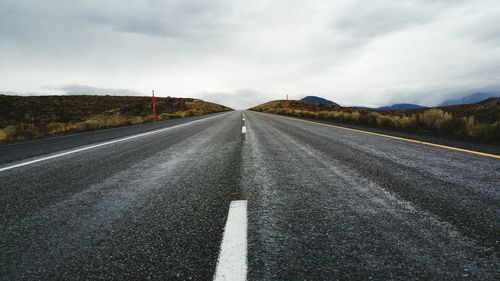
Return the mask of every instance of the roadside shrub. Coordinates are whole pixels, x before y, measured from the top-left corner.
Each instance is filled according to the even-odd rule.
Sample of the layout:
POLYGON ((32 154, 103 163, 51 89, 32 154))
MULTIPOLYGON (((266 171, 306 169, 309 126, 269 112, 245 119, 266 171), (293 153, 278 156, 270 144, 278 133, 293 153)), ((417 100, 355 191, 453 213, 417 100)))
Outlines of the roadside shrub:
POLYGON ((485 137, 489 139, 499 140, 500 142, 500 121, 498 121, 490 125, 486 133, 485 132, 485 137))
POLYGON ((71 130, 78 131, 83 131, 87 129, 86 125, 82 122, 79 122, 72 124, 70 127, 71 130))
POLYGON ((317 113, 317 117, 326 119, 330 119, 340 121, 346 121, 344 120, 351 118, 347 116, 351 113, 340 111, 323 111, 317 113))
POLYGON ((351 121, 354 122, 359 122, 360 116, 360 112, 356 111, 353 111, 351 114, 351 121))
MULTIPOLYGON (((165 120, 169 119, 169 114, 167 113, 161 113, 158 117, 159 120, 165 120)), ((143 120, 142 117, 141 119, 143 120)))
POLYGON ((317 118, 318 116, 319 115, 315 112, 307 111, 303 111, 302 114, 304 117, 313 118, 317 118))
POLYGON ((447 129, 451 128, 452 120, 452 114, 444 111, 440 109, 429 109, 420 114, 419 115, 421 124, 424 129, 437 130, 441 130, 445 131, 447 129))
POLYGON ((170 116, 168 117, 173 118, 182 118, 186 116, 187 114, 184 112, 176 112, 168 115, 170 116))
POLYGON ((320 118, 329 119, 337 119, 335 118, 335 114, 336 112, 334 111, 322 111, 318 112, 318 114, 319 119, 320 118))
POLYGON ((350 118, 350 113, 342 111, 340 111, 337 118, 341 121, 344 122, 348 122, 350 118))
MULTIPOLYGON (((130 119, 130 124, 139 124, 144 123, 144 118, 141 116, 135 116, 130 119)), ((160 119, 162 119, 160 114, 160 119)))
POLYGON ((72 127, 76 130, 79 131, 93 130, 95 129, 125 125, 131 123, 127 119, 119 115, 109 116, 111 117, 105 116, 93 117, 82 122, 75 123, 72 127))
POLYGON ((52 122, 47 125, 47 128, 51 134, 55 134, 60 133, 66 131, 66 127, 64 123, 58 122, 52 122))
POLYGON ((317 112, 317 114, 318 118, 324 119, 328 119, 329 117, 329 112, 327 111, 321 111, 317 112))
POLYGON ((296 116, 301 117, 302 115, 300 110, 292 110, 288 112, 290 113, 289 114, 296 116))
POLYGON ((199 116, 204 114, 207 113, 202 110, 194 109, 190 109, 192 110, 189 110, 187 115, 190 116, 199 116))
POLYGON ((414 115, 409 117, 409 116, 404 115, 402 116, 393 116, 394 120, 395 126, 399 128, 414 128, 415 123, 416 124, 414 115))
POLYGON ((0 129, 0 140, 11 140, 15 139, 17 131, 17 130, 16 126, 13 125, 9 125, 2 129, 0 129))
POLYGON ((278 109, 276 109, 275 112, 276 114, 283 115, 285 114, 285 110, 280 108, 278 109))
POLYGON ((485 137, 489 135, 491 135, 492 131, 491 129, 493 128, 494 124, 477 124, 474 129, 474 136, 477 137, 485 137))
POLYGON ((8 134, 6 132, 5 133, 3 129, 0 129, 0 141, 4 141, 8 140, 8 134))
POLYGON ((6 141, 11 139, 11 135, 7 132, 6 128, 2 128, 4 129, 0 129, 0 141, 6 141))
POLYGON ((396 127, 396 125, 395 118, 391 117, 392 116, 380 115, 377 119, 377 125, 383 127, 396 127))
POLYGON ((102 127, 106 124, 102 121, 104 120, 93 119, 89 119, 79 123, 82 125, 83 129, 95 129, 101 127, 102 127))
POLYGON ((463 117, 464 123, 465 134, 468 136, 475 136, 476 134, 476 127, 474 119, 474 116, 471 116, 467 117, 463 117))
POLYGON ((371 124, 378 124, 378 119, 380 119, 381 114, 380 114, 376 112, 369 112, 366 116, 366 123, 371 124))
MULTIPOLYGON (((490 124, 478 123, 473 116, 463 117, 453 117, 453 115, 440 109, 429 109, 419 114, 403 115, 388 113, 382 114, 378 112, 370 111, 356 111, 333 110, 329 111, 325 110, 316 112, 298 109, 290 109, 287 114, 292 116, 314 118, 324 119, 345 122, 358 123, 372 125, 389 128, 401 128, 417 130, 431 130, 459 136, 475 137, 493 140, 500 140, 500 121, 490 124)), ((284 109, 280 108, 267 108, 265 112, 277 114, 285 114, 284 109)))

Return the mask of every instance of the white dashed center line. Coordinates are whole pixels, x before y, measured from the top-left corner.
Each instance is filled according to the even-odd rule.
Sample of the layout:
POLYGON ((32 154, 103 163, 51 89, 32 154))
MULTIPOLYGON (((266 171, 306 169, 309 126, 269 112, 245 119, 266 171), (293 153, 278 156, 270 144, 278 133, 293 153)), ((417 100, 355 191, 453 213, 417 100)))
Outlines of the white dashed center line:
POLYGON ((229 280, 234 281, 245 281, 247 276, 247 200, 237 200, 231 202, 221 245, 216 271, 214 278, 215 281, 229 280))
POLYGON ((246 132, 246 126, 242 126, 242 134, 245 134, 246 132))

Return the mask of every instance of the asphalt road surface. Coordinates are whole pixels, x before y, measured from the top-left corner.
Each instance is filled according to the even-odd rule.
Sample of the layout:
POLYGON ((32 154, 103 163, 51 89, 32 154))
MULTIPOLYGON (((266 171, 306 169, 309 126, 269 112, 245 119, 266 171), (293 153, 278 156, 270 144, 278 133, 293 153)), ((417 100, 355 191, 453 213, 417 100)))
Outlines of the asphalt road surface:
MULTIPOLYGON (((0 146, 0 280, 66 280, 70 279, 139 280, 147 279, 212 280, 216 271, 222 241, 238 235, 238 231, 226 237, 225 230, 231 202, 244 202, 248 222, 246 240, 247 254, 246 277, 250 280, 499 280, 500 273, 500 159, 361 133, 285 117, 245 111, 176 120, 0 146)), ((238 223, 237 216, 227 222, 238 223)))

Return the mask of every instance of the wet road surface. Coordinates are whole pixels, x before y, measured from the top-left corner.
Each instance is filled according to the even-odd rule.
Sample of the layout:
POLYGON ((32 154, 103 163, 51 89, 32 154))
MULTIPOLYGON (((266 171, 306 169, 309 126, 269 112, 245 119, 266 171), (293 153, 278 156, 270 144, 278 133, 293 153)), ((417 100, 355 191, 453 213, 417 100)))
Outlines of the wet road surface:
POLYGON ((0 171, 0 280, 32 279, 147 279, 211 280, 214 276, 230 203, 236 200, 246 200, 248 204, 248 266, 247 279, 252 280, 386 280, 390 279, 495 280, 500 276, 500 160, 446 149, 384 138, 284 117, 245 111, 229 113, 69 136, 0 146, 0 169, 57 154, 70 153, 30 164, 0 171), (76 149, 146 132, 153 133, 72 153, 76 149))

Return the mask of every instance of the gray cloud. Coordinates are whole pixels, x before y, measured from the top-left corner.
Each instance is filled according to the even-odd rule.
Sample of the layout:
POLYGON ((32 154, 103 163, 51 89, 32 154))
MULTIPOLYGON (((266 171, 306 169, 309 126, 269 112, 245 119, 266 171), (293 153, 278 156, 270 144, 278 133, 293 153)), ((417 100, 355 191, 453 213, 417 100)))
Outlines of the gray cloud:
POLYGON ((25 96, 30 95, 104 95, 127 96, 145 96, 150 95, 150 92, 141 92, 133 90, 127 89, 123 89, 103 88, 86 85, 68 85, 46 86, 41 87, 42 91, 36 92, 29 92, 7 91, 0 91, 0 94, 7 95, 21 95, 25 96))
POLYGON ((348 32, 351 36, 364 38, 368 39, 372 37, 382 36, 388 33, 407 28, 416 25, 424 24, 432 20, 437 12, 431 10, 427 5, 420 5, 415 2, 403 1, 394 2, 392 1, 353 1, 349 7, 343 12, 352 16, 342 17, 334 20, 332 27, 339 33, 348 32), (360 9, 360 6, 365 7, 360 9))
POLYGON ((176 1, 145 1, 130 5, 124 5, 119 9, 117 13, 115 4, 108 6, 103 9, 89 9, 83 14, 83 18, 90 23, 98 23, 107 25, 117 31, 135 33, 153 36, 176 38, 177 39, 184 39, 196 37, 204 37, 216 34, 222 26, 222 12, 223 4, 218 1, 211 2, 196 0, 182 1, 178 0, 176 1))
POLYGON ((108 95, 131 96, 144 96, 148 94, 146 93, 128 89, 118 89, 102 88, 85 85, 76 85, 71 85, 48 86, 44 87, 50 90, 58 92, 67 95, 108 95))
POLYGON ((245 108, 262 101, 282 98, 285 92, 296 98, 311 92, 347 105, 381 105, 394 102, 417 102, 429 105, 440 103, 444 99, 486 89, 498 91, 500 83, 500 27, 496 22, 500 15, 500 8, 494 0, 462 1, 401 0, 309 1, 293 1, 281 0, 260 2, 237 0, 175 0, 111 1, 83 0, 67 1, 5 0, 0 3, 0 90, 20 92, 45 92, 43 85, 68 85, 56 90, 72 93, 126 93, 132 95, 147 93, 153 88, 161 95, 203 97, 237 108, 245 108), (110 89, 101 89, 82 85, 101 85, 110 89))

